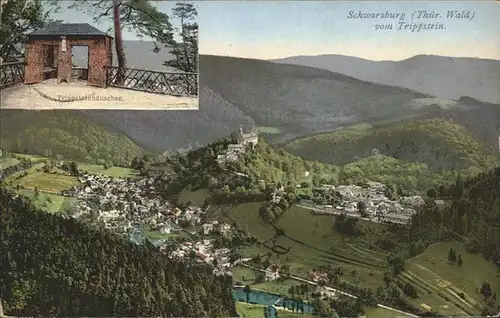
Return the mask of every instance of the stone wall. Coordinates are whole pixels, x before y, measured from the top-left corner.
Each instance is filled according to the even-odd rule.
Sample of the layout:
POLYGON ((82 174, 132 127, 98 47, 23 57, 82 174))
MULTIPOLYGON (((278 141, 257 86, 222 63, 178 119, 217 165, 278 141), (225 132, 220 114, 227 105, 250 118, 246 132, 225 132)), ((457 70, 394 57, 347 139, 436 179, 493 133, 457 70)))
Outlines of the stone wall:
POLYGON ((43 70, 44 64, 44 48, 48 45, 57 45, 58 49, 56 51, 58 72, 57 77, 58 83, 63 81, 72 82, 72 65, 71 46, 87 46, 89 51, 88 70, 88 83, 95 86, 106 87, 106 66, 111 66, 112 59, 111 38, 102 36, 103 37, 93 37, 92 39, 80 37, 66 37, 66 53, 61 50, 61 37, 53 37, 33 38, 29 40, 26 46, 26 61, 25 84, 31 84, 41 82, 44 78, 43 70))

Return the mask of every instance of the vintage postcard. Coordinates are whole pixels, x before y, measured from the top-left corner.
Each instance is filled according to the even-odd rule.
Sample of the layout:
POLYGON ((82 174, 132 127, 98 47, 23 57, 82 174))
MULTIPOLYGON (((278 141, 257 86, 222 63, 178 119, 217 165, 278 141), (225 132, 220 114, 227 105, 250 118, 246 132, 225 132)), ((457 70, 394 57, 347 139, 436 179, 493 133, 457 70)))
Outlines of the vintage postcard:
POLYGON ((54 111, 0 110, 0 317, 263 317, 267 318, 500 317, 500 6, 495 2, 470 2, 200 1, 196 2, 200 28, 199 83, 200 107, 194 111, 156 109, 156 98, 194 98, 194 86, 181 86, 188 74, 199 74, 193 53, 185 58, 196 33, 194 21, 178 39, 174 24, 195 14, 184 2, 160 4, 154 0, 34 0, 38 5, 26 11, 23 0, 1 0, 3 12, 0 53, 5 60, 2 69, 8 105, 27 105, 30 99, 48 102, 59 95, 64 99, 54 111), (124 49, 110 59, 109 46, 119 43, 111 25, 96 24, 83 18, 87 4, 97 10, 95 17, 119 9, 124 49), (52 1, 61 4, 63 24, 26 31, 25 23, 47 23, 43 12, 52 1), (159 39, 160 53, 150 51, 154 43, 134 48, 133 35, 125 31, 128 24, 146 39, 159 39), (167 95, 151 74, 181 74, 170 89, 167 95), (75 101, 79 89, 92 96, 122 96, 123 101, 75 101), (151 19, 162 21, 162 13, 167 11, 172 28, 160 33, 151 19), (134 98, 143 108, 111 109, 109 105, 126 105, 134 98), (182 50, 159 55, 174 38, 182 50), (76 17, 64 9, 69 2, 84 7, 76 17), (83 54, 74 49, 71 63, 67 54, 73 44, 90 46, 83 54), (69 36, 71 28, 86 34, 86 41, 69 36), (38 32, 53 33, 60 34, 50 41, 38 32), (21 63, 10 56, 27 56, 21 63))
MULTIPOLYGON (((87 1, 48 1, 39 3, 33 0, 21 0, 26 2, 23 11, 32 10, 31 6, 40 5, 52 21, 25 27, 20 34, 6 38, 3 44, 1 74, 1 109, 98 109, 157 110, 198 109, 198 39, 197 10, 193 3, 157 1, 144 4, 134 2, 122 4, 116 1, 91 2, 87 1)), ((4 1, 1 20, 9 22, 18 13, 8 8, 14 4, 4 1)))

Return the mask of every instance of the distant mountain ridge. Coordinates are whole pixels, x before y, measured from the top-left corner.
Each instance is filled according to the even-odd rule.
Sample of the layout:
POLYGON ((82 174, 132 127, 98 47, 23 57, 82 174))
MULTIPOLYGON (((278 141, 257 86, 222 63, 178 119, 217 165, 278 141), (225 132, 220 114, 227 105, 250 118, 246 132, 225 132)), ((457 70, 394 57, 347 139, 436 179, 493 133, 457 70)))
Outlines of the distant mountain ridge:
POLYGON ((187 147, 190 142, 193 146, 197 142, 204 144, 235 131, 241 125, 246 127, 261 126, 279 127, 288 136, 306 135, 319 130, 330 130, 346 123, 353 123, 373 118, 382 118, 406 115, 421 107, 425 106, 428 96, 405 89, 363 82, 354 78, 324 70, 301 66, 283 65, 260 60, 243 59, 228 57, 200 55, 200 111, 136 111, 132 112, 94 111, 83 111, 86 116, 124 132, 137 142, 155 150, 162 151, 169 148, 187 147), (418 106, 419 100, 424 104, 418 106))
POLYGON ((469 96, 485 102, 500 103, 500 60, 462 57, 452 57, 432 55, 417 55, 401 61, 373 61, 351 56, 328 54, 313 56, 295 56, 271 60, 272 62, 279 63, 301 65, 320 68, 340 73, 366 81, 393 86, 399 86, 442 98, 456 99, 464 95, 469 96))
MULTIPOLYGON (((261 126, 276 128, 279 133, 266 134, 265 138, 272 142, 279 142, 324 131, 329 131, 345 126, 368 121, 398 121, 433 116, 462 117, 458 122, 466 127, 479 127, 479 137, 492 143, 494 131, 488 129, 498 117, 497 107, 469 98, 454 100, 439 98, 404 88, 373 83, 323 69, 251 59, 217 56, 200 55, 200 111, 122 111, 94 110, 78 111, 88 118, 112 129, 123 132, 139 145, 158 152, 191 147, 195 148, 236 131, 241 125, 247 128, 261 126), (465 114, 476 114, 473 119, 465 118, 465 114), (462 121, 471 121, 470 125, 462 121)), ((165 48, 157 55, 152 51, 153 43, 139 41, 131 44, 126 42, 127 65, 143 69, 154 69, 170 58, 165 48), (140 58, 146 55, 145 50, 156 58, 140 58)))
MULTIPOLYGON (((197 143, 205 144, 237 130, 241 124, 245 127, 263 126, 279 128, 280 133, 266 136, 271 142, 282 141, 323 131, 329 131, 343 126, 371 120, 411 120, 415 117, 442 116, 464 117, 462 113, 476 113, 481 118, 465 126, 484 127, 479 130, 484 131, 498 116, 496 108, 470 98, 463 98, 457 101, 437 98, 400 87, 381 85, 359 80, 355 78, 326 70, 304 66, 286 65, 260 60, 229 57, 200 55, 200 111, 82 111, 86 116, 101 123, 123 132, 139 144, 159 152, 180 148, 197 147, 197 143), (477 112, 482 109, 488 109, 485 113, 477 112)), ((493 131, 481 132, 481 137, 491 143, 493 131)))
MULTIPOLYGON (((126 57, 126 66, 129 68, 164 71, 175 71, 175 68, 164 66, 163 63, 174 58, 174 56, 169 53, 169 48, 165 47, 162 45, 159 46, 160 50, 158 53, 153 52, 154 43, 149 41, 124 41, 124 49, 126 57)), ((88 57, 87 48, 75 46, 72 51, 73 55, 72 61, 76 66, 83 67, 87 67, 88 57)), ((113 43, 113 66, 118 66, 116 55, 116 51, 113 43)))

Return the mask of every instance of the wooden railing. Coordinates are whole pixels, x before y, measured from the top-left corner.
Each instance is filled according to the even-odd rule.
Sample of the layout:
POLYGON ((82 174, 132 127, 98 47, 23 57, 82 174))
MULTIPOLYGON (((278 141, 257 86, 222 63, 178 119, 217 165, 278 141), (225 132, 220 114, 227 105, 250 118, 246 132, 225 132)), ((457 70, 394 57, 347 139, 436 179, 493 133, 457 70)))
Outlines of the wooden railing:
POLYGON ((107 72, 107 85, 110 86, 136 90, 154 93, 178 96, 198 96, 198 73, 178 73, 143 70, 127 68, 112 67, 108 67, 107 72))
POLYGON ((25 62, 11 62, 9 63, 2 63, 0 66, 0 88, 8 87, 9 86, 24 82, 24 78, 25 62))

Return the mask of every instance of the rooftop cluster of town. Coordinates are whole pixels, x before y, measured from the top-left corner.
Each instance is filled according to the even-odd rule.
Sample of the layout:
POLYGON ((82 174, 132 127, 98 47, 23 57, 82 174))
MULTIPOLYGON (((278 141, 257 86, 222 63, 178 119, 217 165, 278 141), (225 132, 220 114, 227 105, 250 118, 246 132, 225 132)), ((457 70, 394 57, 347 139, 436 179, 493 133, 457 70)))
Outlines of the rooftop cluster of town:
POLYGON ((204 239, 201 241, 193 242, 187 241, 180 244, 178 246, 173 252, 166 252, 168 251, 165 246, 160 247, 160 252, 165 253, 170 258, 176 260, 183 260, 189 258, 199 262, 205 262, 214 266, 213 273, 218 276, 223 275, 231 275, 231 267, 237 264, 240 260, 230 261, 230 250, 227 248, 215 248, 213 244, 213 240, 208 239, 204 239))
MULTIPOLYGON (((145 237, 141 230, 142 226, 147 225, 152 230, 163 234, 177 233, 187 226, 199 226, 200 235, 206 237, 214 234, 223 235, 228 234, 232 229, 230 225, 216 221, 201 223, 204 212, 200 207, 190 206, 183 208, 176 207, 160 197, 156 191, 154 178, 134 179, 113 178, 99 175, 83 174, 78 177, 81 185, 62 192, 64 195, 74 197, 78 199, 70 214, 75 218, 92 218, 103 223, 105 227, 127 235, 130 240, 141 245, 145 237)), ((194 257, 197 261, 209 263, 214 265, 214 275, 228 275, 230 266, 235 265, 229 263, 229 250, 225 248, 214 248, 213 240, 203 239, 202 241, 194 242, 185 241, 177 246, 175 250, 169 252, 169 257, 178 260, 194 257)), ((167 239, 161 239, 153 241, 160 251, 166 253, 167 239)))
POLYGON ((378 222, 397 223, 395 224, 408 225, 411 221, 411 217, 417 213, 416 209, 425 203, 421 196, 411 196, 401 197, 396 200, 389 199, 386 195, 386 186, 379 182, 369 181, 364 186, 352 185, 342 185, 338 186, 328 185, 323 185, 320 189, 326 192, 335 193, 340 199, 337 205, 324 205, 320 207, 325 213, 338 214, 342 213, 348 216, 355 217, 362 217, 363 215, 373 221, 378 222))
POLYGON ((79 175, 80 185, 62 192, 66 196, 72 196, 78 199, 70 214, 76 218, 91 216, 103 222, 106 228, 115 229, 126 234, 138 225, 148 225, 153 230, 168 234, 179 228, 179 224, 200 224, 204 212, 200 207, 190 206, 182 209, 174 206, 164 199, 156 192, 155 182, 153 178, 135 179, 112 178, 105 176, 89 174, 79 175))

